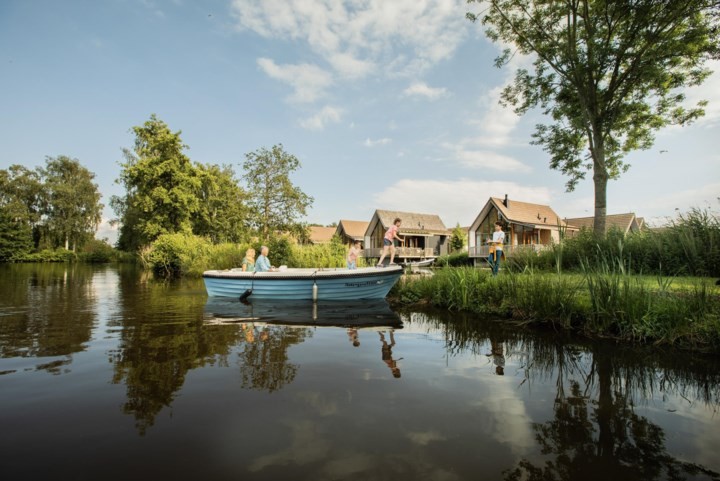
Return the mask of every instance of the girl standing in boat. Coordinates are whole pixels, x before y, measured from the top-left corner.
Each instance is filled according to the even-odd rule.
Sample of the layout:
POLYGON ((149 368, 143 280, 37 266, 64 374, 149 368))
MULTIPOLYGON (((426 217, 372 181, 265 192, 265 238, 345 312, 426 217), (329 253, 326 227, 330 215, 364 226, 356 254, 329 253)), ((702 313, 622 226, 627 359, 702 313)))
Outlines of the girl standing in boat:
POLYGON ((378 262, 377 267, 382 267, 384 259, 390 250, 390 265, 394 264, 395 249, 394 242, 394 238, 401 242, 405 240, 398 236, 399 228, 401 224, 401 219, 396 217, 392 224, 387 230, 383 239, 383 252, 378 262))

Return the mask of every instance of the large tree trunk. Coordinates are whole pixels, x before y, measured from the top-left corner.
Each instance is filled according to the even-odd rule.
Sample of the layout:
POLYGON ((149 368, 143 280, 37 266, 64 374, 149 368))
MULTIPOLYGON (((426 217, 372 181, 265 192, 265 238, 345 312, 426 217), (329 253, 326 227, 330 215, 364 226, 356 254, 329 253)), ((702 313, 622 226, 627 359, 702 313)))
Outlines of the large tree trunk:
POLYGON ((591 148, 591 153, 593 160, 594 201, 594 233, 599 236, 604 236, 606 229, 607 199, 607 191, 608 175, 606 167, 605 158, 604 146, 601 134, 596 129, 593 133, 594 144, 591 148))

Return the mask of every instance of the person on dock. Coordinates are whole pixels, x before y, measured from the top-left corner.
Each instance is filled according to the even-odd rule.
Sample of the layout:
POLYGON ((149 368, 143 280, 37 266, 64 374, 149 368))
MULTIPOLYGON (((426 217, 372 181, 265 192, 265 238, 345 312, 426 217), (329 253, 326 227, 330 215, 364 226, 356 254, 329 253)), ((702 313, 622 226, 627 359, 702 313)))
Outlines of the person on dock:
POLYGON ((402 222, 400 218, 395 218, 392 225, 387 230, 383 239, 383 252, 378 262, 377 267, 383 267, 383 262, 389 251, 390 253, 390 265, 394 264, 395 251, 394 240, 396 239, 401 242, 405 240, 398 236, 399 229, 402 222))
POLYGON ((262 246, 260 255, 257 259, 255 265, 255 272, 260 272, 275 271, 276 268, 272 266, 268 258, 269 248, 266 246, 262 246))
POLYGON ((347 265, 348 269, 353 270, 357 269, 357 259, 360 253, 360 240, 355 240, 353 244, 350 248, 347 255, 347 265))
POLYGON ((397 365, 397 361, 401 359, 394 360, 392 356, 392 349, 395 345, 395 342, 392 328, 389 335, 390 339, 390 344, 388 344, 382 331, 379 332, 380 339, 382 344, 381 351, 382 355, 382 359, 385 363, 390 369, 394 378, 400 378, 401 374, 398 366, 397 365))
POLYGON ((503 246, 505 239, 505 234, 502 229, 503 224, 498 220, 495 224, 495 231, 493 234, 491 239, 487 239, 490 246, 488 258, 488 262, 492 270, 492 275, 497 276, 499 270, 500 262, 503 257, 503 246))
POLYGON ((255 256, 256 252, 253 248, 249 248, 246 252, 244 257, 242 261, 242 272, 250 272, 254 271, 255 267, 255 256))

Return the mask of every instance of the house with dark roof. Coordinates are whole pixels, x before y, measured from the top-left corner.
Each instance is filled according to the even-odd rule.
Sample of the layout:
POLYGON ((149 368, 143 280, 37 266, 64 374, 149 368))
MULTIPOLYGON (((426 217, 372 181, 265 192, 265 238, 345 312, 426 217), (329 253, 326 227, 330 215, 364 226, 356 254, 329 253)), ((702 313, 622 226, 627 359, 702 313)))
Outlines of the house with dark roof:
POLYGON ((364 242, 364 238, 369 222, 365 221, 346 220, 344 219, 339 221, 338 225, 334 233, 341 239, 344 244, 351 244, 357 241, 364 242))
MULTIPOLYGON (((644 218, 638 217, 633 213, 618 214, 606 215, 606 232, 612 229, 617 229, 626 235, 632 232, 638 232, 644 228, 644 218)), ((594 216, 589 217, 575 218, 568 218, 564 219, 567 224, 574 228, 568 233, 571 238, 575 233, 584 229, 593 230, 594 226, 594 216)))
POLYGON ((383 238, 388 228, 392 225, 395 218, 400 218, 402 221, 398 235, 404 239, 400 246, 396 246, 396 258, 408 261, 435 258, 448 252, 448 230, 438 215, 384 210, 376 210, 366 229, 364 236, 365 240, 364 256, 367 258, 380 257, 383 247, 383 238))
POLYGON ((474 258, 476 263, 481 259, 486 259, 489 252, 489 246, 486 241, 493 236, 495 222, 500 221, 504 224, 503 229, 506 235, 503 251, 507 257, 521 250, 529 250, 538 251, 554 243, 560 242, 562 236, 572 229, 550 206, 546 205, 510 200, 506 194, 504 199, 493 197, 489 199, 469 228, 468 235, 468 253, 470 258, 474 258))

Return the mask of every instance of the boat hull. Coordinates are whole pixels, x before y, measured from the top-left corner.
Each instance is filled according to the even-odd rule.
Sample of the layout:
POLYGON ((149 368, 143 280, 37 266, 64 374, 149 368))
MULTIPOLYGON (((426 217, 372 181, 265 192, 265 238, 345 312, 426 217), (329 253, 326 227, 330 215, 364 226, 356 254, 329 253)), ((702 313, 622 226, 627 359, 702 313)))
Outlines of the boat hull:
POLYGON ((252 291, 252 299, 319 300, 348 300, 383 299, 403 273, 401 266, 390 266, 385 268, 335 269, 288 269, 283 271, 254 273, 231 270, 227 271, 207 271, 202 275, 209 297, 239 297, 248 291, 252 291))

